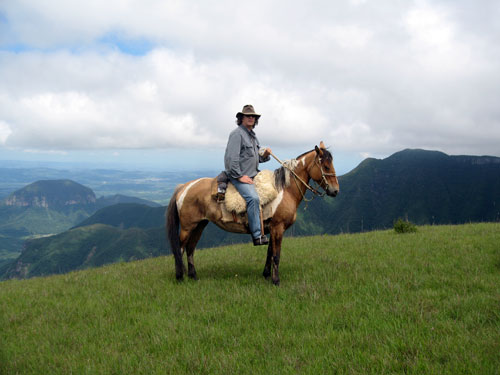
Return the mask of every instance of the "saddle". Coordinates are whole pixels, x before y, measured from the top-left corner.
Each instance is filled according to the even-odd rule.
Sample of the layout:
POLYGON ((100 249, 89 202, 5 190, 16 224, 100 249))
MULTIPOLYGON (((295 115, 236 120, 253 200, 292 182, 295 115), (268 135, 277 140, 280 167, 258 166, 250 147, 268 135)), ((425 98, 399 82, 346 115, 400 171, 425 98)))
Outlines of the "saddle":
MULTIPOLYGON (((236 189, 234 185, 228 181, 224 182, 224 178, 221 173, 217 178, 212 187, 212 197, 220 203, 224 221, 238 221, 236 215, 239 215, 242 219, 246 219, 246 202, 236 189), (221 191, 220 184, 221 180, 228 185, 225 192, 225 197, 222 201, 220 198, 221 191)), ((261 208, 264 218, 264 220, 272 216, 272 214, 269 203, 270 203, 278 196, 278 192, 275 186, 274 172, 270 170, 264 170, 255 175, 254 182, 259 197, 261 208)), ((247 220, 239 220, 243 222, 247 220)))

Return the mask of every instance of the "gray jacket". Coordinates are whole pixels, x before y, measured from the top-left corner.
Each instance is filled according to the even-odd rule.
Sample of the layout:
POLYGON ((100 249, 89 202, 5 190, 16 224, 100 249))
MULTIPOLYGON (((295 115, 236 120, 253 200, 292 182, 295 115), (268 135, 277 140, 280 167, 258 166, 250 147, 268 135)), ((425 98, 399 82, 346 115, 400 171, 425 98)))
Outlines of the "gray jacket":
POLYGON ((258 152, 260 147, 259 142, 254 132, 249 130, 244 126, 240 125, 230 133, 224 157, 225 167, 225 171, 228 176, 237 179, 245 175, 246 175, 252 178, 259 172, 258 167, 260 162, 265 162, 271 159, 269 156, 265 158, 261 157, 258 152))

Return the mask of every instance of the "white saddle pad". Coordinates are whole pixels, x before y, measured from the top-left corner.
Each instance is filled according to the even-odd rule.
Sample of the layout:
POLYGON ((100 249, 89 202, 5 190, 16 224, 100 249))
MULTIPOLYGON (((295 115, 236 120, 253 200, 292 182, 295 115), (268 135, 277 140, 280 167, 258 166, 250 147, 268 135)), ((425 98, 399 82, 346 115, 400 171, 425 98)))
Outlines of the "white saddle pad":
MULTIPOLYGON (((270 170, 263 170, 257 174, 254 179, 254 183, 260 200, 260 205, 264 206, 275 199, 278 194, 278 192, 275 186, 274 173, 270 170)), ((225 202, 226 210, 238 214, 242 213, 246 211, 246 202, 236 189, 232 183, 229 183, 225 195, 225 202)))

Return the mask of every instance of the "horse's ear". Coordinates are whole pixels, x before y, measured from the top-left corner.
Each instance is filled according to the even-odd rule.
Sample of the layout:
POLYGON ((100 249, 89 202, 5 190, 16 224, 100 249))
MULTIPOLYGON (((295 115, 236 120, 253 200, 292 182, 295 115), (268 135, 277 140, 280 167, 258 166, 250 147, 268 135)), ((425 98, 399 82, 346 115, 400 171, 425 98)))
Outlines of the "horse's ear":
POLYGON ((323 142, 322 140, 320 143, 320 148, 322 149, 326 149, 326 147, 323 142))
POLYGON ((317 154, 321 157, 323 154, 323 153, 322 149, 318 148, 318 146, 315 146, 315 150, 317 154))

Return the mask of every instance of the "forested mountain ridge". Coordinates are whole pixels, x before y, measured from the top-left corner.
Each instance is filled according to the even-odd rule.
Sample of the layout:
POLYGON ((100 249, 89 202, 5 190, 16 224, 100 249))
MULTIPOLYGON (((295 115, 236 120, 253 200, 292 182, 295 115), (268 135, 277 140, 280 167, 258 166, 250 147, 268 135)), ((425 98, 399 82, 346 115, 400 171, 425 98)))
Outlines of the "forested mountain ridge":
POLYGON ((418 224, 452 224, 500 220, 500 158, 488 156, 451 156, 435 151, 408 149, 396 153, 385 159, 367 158, 355 169, 339 178, 340 186, 340 193, 336 199, 327 198, 323 201, 316 199, 309 203, 309 207, 303 214, 301 220, 316 228, 315 233, 329 233, 352 232, 389 228, 398 217, 405 218, 418 224))

